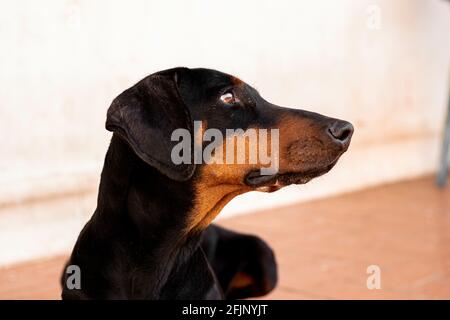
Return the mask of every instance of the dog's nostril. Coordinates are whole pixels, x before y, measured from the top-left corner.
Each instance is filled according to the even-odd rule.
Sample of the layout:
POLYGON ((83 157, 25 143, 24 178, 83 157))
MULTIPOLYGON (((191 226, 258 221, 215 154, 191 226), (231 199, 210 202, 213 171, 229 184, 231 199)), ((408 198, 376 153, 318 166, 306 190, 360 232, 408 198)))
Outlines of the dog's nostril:
POLYGON ((354 130, 352 124, 349 123, 344 121, 338 121, 336 122, 335 122, 330 126, 328 130, 330 134, 334 139, 344 143, 348 142, 352 135, 354 130))
POLYGON ((341 131, 340 137, 339 135, 338 139, 342 141, 343 141, 347 140, 352 133, 353 131, 354 130, 348 127, 347 127, 345 128, 341 131))

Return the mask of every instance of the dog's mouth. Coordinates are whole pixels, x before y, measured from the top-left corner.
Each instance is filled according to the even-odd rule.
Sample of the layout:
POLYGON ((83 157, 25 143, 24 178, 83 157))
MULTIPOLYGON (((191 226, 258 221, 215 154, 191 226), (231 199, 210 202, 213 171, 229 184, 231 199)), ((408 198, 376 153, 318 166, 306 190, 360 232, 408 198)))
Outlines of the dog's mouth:
POLYGON ((305 184, 311 180, 324 174, 328 172, 337 164, 338 158, 332 162, 324 167, 316 168, 311 170, 294 172, 277 173, 272 175, 261 175, 260 170, 255 170, 250 172, 246 175, 245 180, 246 185, 256 189, 258 191, 269 192, 273 192, 278 190, 285 186, 293 184, 305 184))

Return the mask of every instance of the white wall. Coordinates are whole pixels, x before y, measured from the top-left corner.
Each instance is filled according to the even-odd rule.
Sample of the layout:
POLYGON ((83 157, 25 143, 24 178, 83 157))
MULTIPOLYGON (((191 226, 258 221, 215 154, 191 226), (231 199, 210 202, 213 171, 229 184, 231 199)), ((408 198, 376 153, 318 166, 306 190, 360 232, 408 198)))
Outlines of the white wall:
POLYGON ((217 1, 47 1, 13 1, 0 3, 0 20, 0 264, 58 252, 71 246, 81 224, 92 212, 99 175, 110 136, 104 128, 106 111, 112 99, 120 92, 148 74, 162 69, 178 66, 215 68, 238 76, 258 89, 268 100, 281 105, 303 108, 352 121, 356 129, 351 149, 331 173, 305 186, 294 186, 270 195, 254 193, 239 197, 225 208, 224 216, 332 194, 431 172, 435 170, 447 96, 450 65, 450 4, 440 0, 415 0, 217 1), (59 210, 58 221, 52 228, 42 222, 59 210), (30 220, 27 215, 32 215, 37 227, 26 225, 30 220), (7 222, 12 219, 17 222, 12 226, 7 222), (46 246, 46 241, 52 241, 52 246, 46 246))

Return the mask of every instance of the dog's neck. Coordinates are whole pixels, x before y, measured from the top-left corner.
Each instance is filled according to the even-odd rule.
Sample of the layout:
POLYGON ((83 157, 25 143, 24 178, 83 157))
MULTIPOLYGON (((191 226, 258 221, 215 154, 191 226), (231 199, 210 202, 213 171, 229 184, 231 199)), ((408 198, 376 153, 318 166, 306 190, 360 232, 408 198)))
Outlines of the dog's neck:
POLYGON ((141 288, 133 286, 134 294, 147 296, 158 295, 162 285, 166 282, 171 270, 184 263, 197 248, 201 233, 189 234, 182 232, 186 229, 187 215, 191 207, 194 195, 190 183, 175 182, 164 176, 155 169, 147 165, 137 157, 128 145, 118 137, 114 135, 106 157, 100 185, 97 210, 90 222, 100 240, 112 246, 117 246, 121 255, 125 254, 133 269, 143 273, 151 288, 141 288))

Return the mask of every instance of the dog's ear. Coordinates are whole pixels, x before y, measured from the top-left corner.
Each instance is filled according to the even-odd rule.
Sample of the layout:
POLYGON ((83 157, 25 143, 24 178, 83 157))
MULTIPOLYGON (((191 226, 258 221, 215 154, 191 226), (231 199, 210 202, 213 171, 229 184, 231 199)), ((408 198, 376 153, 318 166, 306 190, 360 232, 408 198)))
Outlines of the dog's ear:
POLYGON ((178 82, 179 73, 188 72, 188 68, 176 68, 153 74, 145 78, 132 87, 126 90, 114 99, 107 112, 106 129, 113 132, 126 140, 137 155, 148 164, 154 167, 173 180, 182 181, 188 180, 193 174, 195 167, 194 163, 175 165, 171 159, 171 152, 174 145, 178 143, 171 141, 172 132, 179 128, 187 129, 192 135, 192 123, 189 112, 179 93, 178 82))

